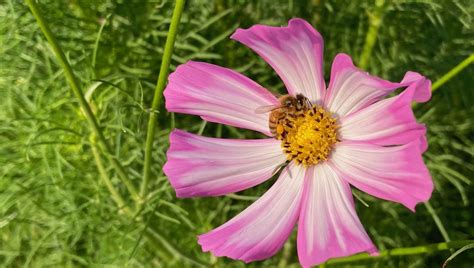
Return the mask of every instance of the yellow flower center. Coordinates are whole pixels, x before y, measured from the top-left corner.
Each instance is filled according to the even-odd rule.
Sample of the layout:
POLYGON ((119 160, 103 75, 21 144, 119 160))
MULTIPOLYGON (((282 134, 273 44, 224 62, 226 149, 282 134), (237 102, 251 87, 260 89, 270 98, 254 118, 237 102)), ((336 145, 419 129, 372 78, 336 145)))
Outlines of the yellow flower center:
POLYGON ((275 137, 283 142, 281 143, 283 150, 287 155, 288 160, 294 160, 297 164, 302 164, 306 167, 327 160, 328 157, 335 143, 338 142, 337 135, 337 130, 338 126, 335 117, 329 112, 319 106, 314 105, 310 108, 296 113, 291 116, 286 116, 284 122, 282 131, 275 137))

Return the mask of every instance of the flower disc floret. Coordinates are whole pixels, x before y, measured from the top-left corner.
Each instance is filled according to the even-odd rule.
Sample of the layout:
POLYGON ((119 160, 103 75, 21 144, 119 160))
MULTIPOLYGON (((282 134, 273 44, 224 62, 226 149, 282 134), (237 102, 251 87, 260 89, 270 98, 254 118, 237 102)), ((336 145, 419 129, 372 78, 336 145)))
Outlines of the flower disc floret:
POLYGON ((315 165, 322 161, 327 160, 332 149, 338 140, 337 135, 337 119, 329 112, 319 106, 313 105, 311 108, 293 117, 287 117, 285 124, 283 125, 284 129, 283 133, 278 137, 282 142, 281 144, 284 151, 287 155, 287 159, 306 166, 315 165))

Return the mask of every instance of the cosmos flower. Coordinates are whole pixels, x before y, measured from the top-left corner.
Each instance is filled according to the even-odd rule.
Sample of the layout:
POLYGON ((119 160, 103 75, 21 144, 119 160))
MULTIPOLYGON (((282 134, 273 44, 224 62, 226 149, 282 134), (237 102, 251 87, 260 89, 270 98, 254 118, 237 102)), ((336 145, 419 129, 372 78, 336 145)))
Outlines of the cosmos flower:
POLYGON ((356 213, 351 190, 352 186, 376 197, 400 203, 414 212, 417 203, 429 200, 434 185, 421 156, 427 148, 425 125, 417 123, 411 108, 412 101, 425 102, 431 98, 431 82, 416 72, 407 72, 401 83, 390 82, 370 75, 354 66, 350 57, 340 53, 333 60, 329 84, 327 88, 323 76, 323 40, 320 34, 303 19, 291 19, 286 27, 256 25, 248 29, 239 29, 230 37, 252 49, 271 65, 283 81, 290 96, 303 96, 310 100, 309 107, 285 119, 277 137, 273 136, 268 124, 271 111, 261 113, 256 112, 260 107, 281 106, 279 100, 262 86, 233 70, 206 63, 191 61, 178 67, 169 78, 169 83, 164 93, 167 111, 196 115, 205 120, 257 131, 270 137, 248 140, 203 137, 175 129, 170 136, 170 145, 164 170, 179 197, 218 196, 240 191, 261 183, 272 177, 278 168, 287 163, 272 187, 248 208, 218 228, 199 236, 198 241, 204 251, 210 251, 216 256, 224 256, 249 262, 268 258, 280 250, 297 223, 297 246, 299 261, 305 267, 322 263, 328 259, 363 252, 377 255, 377 249, 364 229, 356 213), (398 95, 390 94, 400 88, 404 89, 398 95))

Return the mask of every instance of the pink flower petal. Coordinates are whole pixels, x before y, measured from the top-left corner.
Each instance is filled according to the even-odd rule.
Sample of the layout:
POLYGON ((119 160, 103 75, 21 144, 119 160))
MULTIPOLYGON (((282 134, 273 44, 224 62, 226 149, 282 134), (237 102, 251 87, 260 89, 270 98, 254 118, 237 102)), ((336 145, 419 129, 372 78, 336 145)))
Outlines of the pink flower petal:
POLYGON ((331 157, 334 165, 343 178, 356 187, 363 191, 380 198, 401 203, 414 212, 417 203, 428 201, 433 190, 433 182, 421 156, 419 141, 415 141, 406 145, 385 147, 361 142, 344 142, 338 143, 331 157))
POLYGON ((336 56, 333 62, 331 73, 331 79, 325 101, 325 105, 334 113, 340 116, 345 116, 358 111, 380 100, 389 93, 398 88, 418 83, 417 90, 415 91, 413 100, 420 102, 428 101, 431 95, 429 81, 419 74, 414 72, 407 72, 401 83, 395 83, 372 76, 354 66, 350 56, 341 53, 336 56))
MULTIPOLYGON (((420 76, 420 79, 412 82, 410 86, 399 95, 386 99, 382 100, 363 109, 340 119, 341 127, 339 132, 343 140, 352 140, 369 142, 380 145, 399 145, 418 140, 424 140, 426 130, 423 124, 418 124, 412 110, 411 105, 413 100, 426 100, 427 97, 426 92, 430 92, 430 81, 420 76)), ((426 151, 427 143, 419 143, 422 151, 426 151)), ((406 75, 411 77, 411 74, 406 75)))
POLYGON ((258 131, 271 136, 268 126, 268 121, 269 113, 258 114, 254 111, 259 107, 278 104, 278 100, 272 94, 262 87, 248 78, 232 70, 214 65, 200 62, 193 62, 191 61, 179 66, 175 72, 170 75, 168 85, 164 92, 166 100, 166 107, 168 111, 198 115, 205 120, 258 131))
POLYGON ((429 101, 431 97, 431 81, 427 79, 418 73, 414 72, 408 71, 403 79, 400 84, 404 86, 413 84, 414 89, 413 100, 414 101, 421 103, 429 101))
POLYGON ((367 234, 359 220, 355 210, 352 194, 349 184, 340 178, 330 165, 326 162, 317 165, 309 169, 302 201, 301 213, 298 223, 298 236, 297 240, 299 260, 303 267, 308 267, 322 263, 331 258, 350 255, 364 251, 374 254, 378 251, 367 234))
POLYGON ((290 235, 297 220, 299 214, 305 176, 305 170, 302 166, 297 166, 291 163, 283 171, 280 177, 270 189, 259 199, 248 208, 226 223, 208 233, 199 236, 199 243, 202 247, 203 251, 210 251, 216 256, 226 256, 234 259, 238 259, 248 262, 265 259, 275 254, 283 245, 290 235))
POLYGON ((322 100, 324 96, 325 84, 323 74, 323 40, 320 34, 308 23, 301 19, 291 19, 287 27, 274 27, 263 25, 255 25, 248 29, 239 29, 230 37, 251 48, 273 67, 285 84, 289 93, 293 95, 300 93, 308 97, 314 102, 322 100))
POLYGON ((167 153, 167 161, 163 169, 179 197, 206 196, 213 196, 226 194, 243 190, 261 183, 270 178, 280 165, 287 160, 281 149, 280 142, 275 139, 244 140, 209 138, 196 135, 180 130, 174 130, 170 135, 170 147, 167 153))

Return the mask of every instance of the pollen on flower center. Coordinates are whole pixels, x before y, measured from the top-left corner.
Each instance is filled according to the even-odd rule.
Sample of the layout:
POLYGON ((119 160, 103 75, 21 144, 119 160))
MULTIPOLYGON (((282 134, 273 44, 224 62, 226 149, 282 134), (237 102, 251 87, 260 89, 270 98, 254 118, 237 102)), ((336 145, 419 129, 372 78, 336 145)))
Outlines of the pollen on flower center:
POLYGON ((314 165, 327 159, 334 145, 337 141, 337 127, 336 118, 329 112, 319 106, 314 105, 306 110, 297 112, 290 116, 286 116, 283 123, 283 130, 276 138, 281 140, 282 147, 287 156, 288 160, 293 160, 297 163, 306 166, 314 165))

